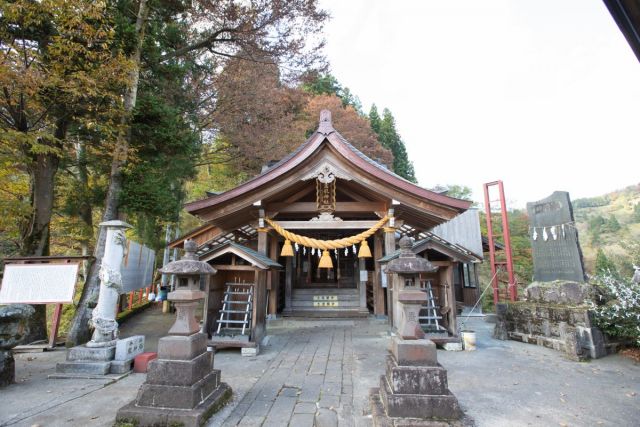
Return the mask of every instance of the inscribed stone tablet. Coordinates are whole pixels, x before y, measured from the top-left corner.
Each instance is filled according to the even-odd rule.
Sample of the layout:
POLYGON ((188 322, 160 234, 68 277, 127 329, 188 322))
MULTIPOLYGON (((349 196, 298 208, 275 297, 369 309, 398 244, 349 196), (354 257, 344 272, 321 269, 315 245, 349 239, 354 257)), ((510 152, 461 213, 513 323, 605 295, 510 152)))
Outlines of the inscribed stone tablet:
POLYGON ((114 360, 123 361, 132 359, 139 354, 144 353, 144 345, 145 337, 142 335, 139 335, 117 340, 116 349, 115 353, 114 360))
POLYGON ((577 230, 575 226, 572 207, 568 192, 555 191, 551 196, 536 202, 527 203, 527 210, 532 228, 530 234, 534 267, 534 281, 545 281, 564 280, 584 282, 585 278, 581 249, 580 249, 577 230))
POLYGON ((5 268, 0 295, 0 304, 25 303, 39 304, 54 303, 69 303, 73 302, 74 291, 79 264, 7 264, 5 268))

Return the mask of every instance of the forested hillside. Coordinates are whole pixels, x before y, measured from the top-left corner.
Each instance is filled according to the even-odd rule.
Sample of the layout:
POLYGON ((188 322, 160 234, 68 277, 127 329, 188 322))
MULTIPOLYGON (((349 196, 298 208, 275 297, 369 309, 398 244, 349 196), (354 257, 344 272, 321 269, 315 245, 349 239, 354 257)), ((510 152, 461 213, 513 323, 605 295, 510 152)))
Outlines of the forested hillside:
POLYGON ((574 214, 579 232, 580 241, 588 271, 593 273, 596 268, 596 259, 600 266, 607 264, 616 268, 620 274, 630 277, 633 273, 632 264, 640 265, 640 183, 597 197, 579 199, 573 200, 574 214))

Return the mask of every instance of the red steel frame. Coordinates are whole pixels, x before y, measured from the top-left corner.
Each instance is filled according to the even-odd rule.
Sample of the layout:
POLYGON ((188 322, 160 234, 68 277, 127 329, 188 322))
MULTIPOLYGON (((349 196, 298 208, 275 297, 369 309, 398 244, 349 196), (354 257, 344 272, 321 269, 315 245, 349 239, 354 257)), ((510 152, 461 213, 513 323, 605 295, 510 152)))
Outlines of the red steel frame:
POLYGON ((495 305, 499 302, 499 286, 498 275, 499 269, 506 266, 508 277, 508 282, 507 291, 510 301, 517 301, 517 286, 514 274, 512 252, 511 247, 510 234, 503 182, 499 180, 483 184, 484 189, 487 229, 489 245, 490 262, 491 268, 493 293, 495 305), (506 256, 506 261, 496 261, 495 239, 496 235, 494 233, 491 206, 491 201, 489 197, 490 187, 498 187, 500 207, 504 245, 504 252, 506 256))

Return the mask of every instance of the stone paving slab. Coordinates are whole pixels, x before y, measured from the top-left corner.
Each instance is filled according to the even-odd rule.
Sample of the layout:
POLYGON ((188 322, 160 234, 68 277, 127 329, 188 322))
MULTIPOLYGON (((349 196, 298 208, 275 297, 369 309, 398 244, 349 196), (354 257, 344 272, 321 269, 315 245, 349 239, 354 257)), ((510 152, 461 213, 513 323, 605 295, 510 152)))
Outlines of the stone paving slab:
MULTIPOLYGON (((312 426, 316 414, 324 413, 327 419, 337 420, 337 427, 371 427, 369 388, 376 387, 385 369, 385 360, 390 339, 385 322, 372 319, 353 321, 281 321, 278 327, 268 326, 270 340, 257 357, 243 358, 235 348, 216 352, 215 367, 222 370, 222 377, 234 390, 234 399, 208 422, 207 426, 312 426), (320 406, 334 406, 333 410, 320 406)), ((480 319, 469 319, 466 326, 477 331, 478 350, 474 352, 438 352, 439 361, 449 372, 449 387, 478 426, 616 426, 627 427, 636 426, 640 411, 640 365, 619 356, 611 356, 586 363, 572 362, 553 350, 511 341, 497 341, 491 338, 491 326, 480 319)), ((55 362, 64 359, 64 351, 34 354, 23 353, 16 356, 18 384, 0 390, 0 426, 113 426, 116 410, 134 398, 146 374, 133 374, 113 384, 92 380, 47 380, 46 375, 55 372, 55 362)), ((148 336, 162 336, 172 323, 173 317, 149 310, 143 314, 137 329, 133 318, 126 328, 133 336, 147 330, 146 351, 153 351, 154 340, 148 336)))

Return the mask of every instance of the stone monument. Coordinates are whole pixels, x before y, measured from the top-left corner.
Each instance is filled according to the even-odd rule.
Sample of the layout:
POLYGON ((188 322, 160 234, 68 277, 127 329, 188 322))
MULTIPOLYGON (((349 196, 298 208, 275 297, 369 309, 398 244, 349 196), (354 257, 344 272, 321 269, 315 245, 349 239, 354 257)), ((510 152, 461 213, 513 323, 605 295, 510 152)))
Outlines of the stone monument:
POLYGON ((118 335, 118 324, 116 320, 116 309, 119 295, 122 290, 122 278, 120 270, 124 254, 126 238, 124 231, 132 226, 122 221, 116 220, 101 223, 100 227, 106 227, 106 234, 105 251, 99 274, 100 286, 97 304, 93 311, 90 323, 94 330, 91 340, 85 344, 69 349, 66 361, 57 364, 56 370, 58 374, 105 375, 109 373, 124 373, 126 365, 117 363, 112 366, 115 354, 118 335))
POLYGON ((385 272, 394 274, 394 288, 398 293, 398 301, 401 306, 399 311, 401 315, 397 336, 392 337, 391 352, 387 357, 386 374, 380 377, 380 387, 371 389, 370 394, 374 426, 433 426, 464 425, 461 419, 463 415, 456 398, 447 388, 447 372, 437 361, 436 344, 430 340, 424 338, 424 334, 418 322, 418 313, 427 299, 426 293, 415 285, 420 273, 432 272, 438 269, 427 260, 415 255, 411 249, 412 240, 404 236, 400 241, 400 256, 389 263, 385 272))
POLYGON ((140 388, 136 399, 118 411, 116 420, 131 422, 138 426, 167 426, 171 425, 200 426, 215 412, 224 405, 231 395, 231 389, 227 384, 220 381, 220 370, 213 369, 213 353, 207 351, 207 335, 200 332, 200 327, 195 315, 199 302, 205 297, 205 293, 199 289, 200 276, 215 274, 216 270, 206 263, 198 260, 195 254, 197 247, 195 242, 187 240, 184 245, 185 253, 183 259, 169 263, 160 272, 167 274, 175 274, 177 281, 176 290, 168 294, 168 300, 175 303, 177 319, 169 331, 169 335, 160 339, 158 346, 158 358, 149 363, 146 381, 140 388))
POLYGON ((582 252, 579 243, 577 230, 575 226, 572 206, 568 192, 556 191, 547 198, 534 202, 526 203, 531 227, 531 239, 534 268, 534 281, 545 282, 560 280, 579 282, 584 282, 586 278, 584 272, 582 252))
POLYGON ((603 357, 606 353, 603 334, 593 323, 588 302, 593 300, 594 290, 586 281, 577 230, 575 226, 572 207, 568 192, 557 191, 543 200, 526 204, 531 226, 530 232, 534 267, 534 281, 525 288, 523 301, 506 304, 498 304, 496 308, 497 321, 493 336, 498 339, 510 339, 555 349, 564 353, 573 360, 580 360, 603 357))
POLYGON ((0 387, 7 386, 15 381, 15 362, 11 349, 21 343, 28 335, 30 330, 28 321, 35 312, 35 310, 32 306, 24 304, 13 304, 0 307, 0 387))

